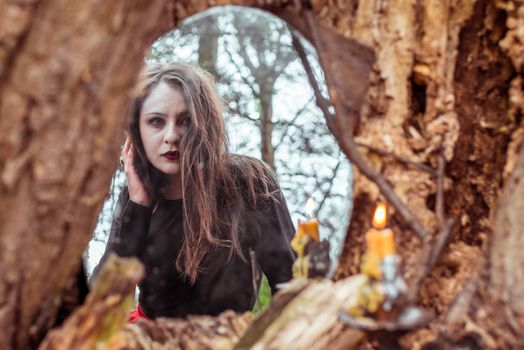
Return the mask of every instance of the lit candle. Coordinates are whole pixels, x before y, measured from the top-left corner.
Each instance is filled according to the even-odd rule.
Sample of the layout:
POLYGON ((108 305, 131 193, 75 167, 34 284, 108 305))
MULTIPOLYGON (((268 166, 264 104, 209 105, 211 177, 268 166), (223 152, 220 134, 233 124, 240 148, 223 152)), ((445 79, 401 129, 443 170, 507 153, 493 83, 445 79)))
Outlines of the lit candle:
POLYGON ((364 256, 361 267, 361 272, 376 279, 381 279, 382 277, 381 262, 386 255, 395 255, 395 247, 393 234, 392 230, 386 227, 387 218, 386 205, 382 203, 377 206, 372 221, 372 227, 365 233, 366 245, 366 253, 364 256))
POLYGON ((311 197, 307 200, 305 208, 306 214, 308 219, 306 221, 298 220, 299 231, 302 230, 303 234, 315 240, 315 241, 319 241, 319 228, 318 230, 319 224, 317 218, 311 218, 314 204, 314 199, 311 197))
POLYGON ((406 292, 407 288, 398 267, 400 257, 396 256, 396 251, 393 232, 391 229, 386 227, 387 219, 386 204, 380 203, 377 207, 374 214, 372 222, 372 227, 365 233, 366 245, 366 251, 363 257, 360 268, 362 274, 367 282, 360 289, 358 296, 363 300, 348 310, 353 315, 360 316, 366 311, 375 315, 376 319, 389 319, 390 316, 397 317, 396 313, 390 313, 395 305, 402 299, 406 292))
POLYGON ((319 242, 319 221, 315 218, 311 218, 311 216, 314 204, 314 200, 310 197, 306 203, 305 211, 308 219, 304 221, 299 219, 298 222, 298 227, 294 238, 291 243, 291 245, 296 252, 300 255, 304 254, 303 253, 304 247, 308 240, 311 239, 319 242))
POLYGON ((386 206, 384 203, 380 203, 375 211, 372 223, 373 228, 370 229, 366 234, 366 238, 367 248, 375 254, 381 259, 389 255, 395 255, 396 251, 393 232, 390 228, 386 228, 387 218, 386 206))

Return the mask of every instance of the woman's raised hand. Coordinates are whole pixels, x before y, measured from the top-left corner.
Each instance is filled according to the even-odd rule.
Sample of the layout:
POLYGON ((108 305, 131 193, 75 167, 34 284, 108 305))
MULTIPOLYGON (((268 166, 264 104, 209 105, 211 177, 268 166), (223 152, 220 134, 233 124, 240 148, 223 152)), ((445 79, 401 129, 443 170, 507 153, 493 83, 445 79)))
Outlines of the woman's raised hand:
POLYGON ((135 168, 134 163, 134 146, 132 142, 128 136, 125 142, 122 152, 122 156, 125 174, 126 175, 130 199, 132 201, 138 204, 145 206, 151 206, 151 195, 147 191, 144 185, 138 175, 135 168))

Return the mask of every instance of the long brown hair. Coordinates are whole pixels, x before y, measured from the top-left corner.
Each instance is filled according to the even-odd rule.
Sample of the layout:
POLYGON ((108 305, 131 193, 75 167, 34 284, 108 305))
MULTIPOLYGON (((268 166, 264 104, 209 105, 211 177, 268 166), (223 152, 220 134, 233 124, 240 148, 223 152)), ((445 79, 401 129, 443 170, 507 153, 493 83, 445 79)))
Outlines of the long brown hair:
POLYGON ((146 70, 138 88, 138 95, 135 100, 130 129, 130 134, 136 150, 135 165, 138 174, 146 187, 157 201, 160 197, 162 188, 167 185, 167 176, 154 168, 147 158, 139 133, 139 119, 143 102, 149 94, 161 81, 175 88, 179 89, 184 97, 191 119, 188 129, 180 142, 182 189, 183 193, 183 222, 184 232, 182 245, 176 261, 177 267, 193 284, 203 267, 202 262, 211 249, 221 247, 229 250, 228 259, 235 253, 245 260, 239 241, 239 222, 245 210, 256 207, 263 200, 275 200, 274 191, 277 187, 272 170, 265 164, 253 158, 229 154, 224 123, 222 116, 223 104, 217 92, 212 76, 200 68, 183 64, 169 64, 151 67, 146 70))

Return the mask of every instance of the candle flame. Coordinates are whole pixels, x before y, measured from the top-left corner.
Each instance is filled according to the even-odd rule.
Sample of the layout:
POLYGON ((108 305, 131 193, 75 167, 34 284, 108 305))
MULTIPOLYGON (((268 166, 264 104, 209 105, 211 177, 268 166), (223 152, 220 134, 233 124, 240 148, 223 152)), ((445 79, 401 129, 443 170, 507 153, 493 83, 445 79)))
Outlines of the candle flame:
POLYGON ((314 199, 311 197, 309 197, 306 203, 305 208, 305 212, 308 218, 312 216, 314 204, 314 199))
POLYGON ((374 214, 372 223, 373 227, 377 229, 381 229, 385 228, 387 219, 386 203, 381 203, 379 204, 378 204, 374 214))

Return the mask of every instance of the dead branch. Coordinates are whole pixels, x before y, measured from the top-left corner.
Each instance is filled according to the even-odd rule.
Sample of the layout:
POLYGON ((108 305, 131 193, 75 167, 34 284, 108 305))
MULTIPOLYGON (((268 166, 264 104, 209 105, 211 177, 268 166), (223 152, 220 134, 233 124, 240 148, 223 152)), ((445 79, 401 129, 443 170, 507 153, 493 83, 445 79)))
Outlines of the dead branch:
POLYGON ((442 150, 438 157, 437 181, 436 205, 435 210, 438 219, 441 226, 445 225, 444 202, 444 194, 445 188, 444 190, 445 170, 445 160, 444 155, 442 150))
POLYGON ((217 316, 202 315, 198 316, 190 316, 186 319, 160 318, 154 321, 140 319, 137 323, 127 325, 122 332, 122 336, 126 341, 122 344, 112 350, 158 350, 162 349, 171 350, 196 349, 201 350, 232 350, 252 322, 253 316, 250 311, 240 315, 230 310, 224 312, 217 316))
POLYGON ((119 258, 113 254, 106 261, 85 303, 72 314, 60 328, 51 331, 41 345, 39 350, 80 349, 91 349, 100 348, 117 350, 190 349, 232 349, 249 326, 253 318, 251 312, 240 315, 228 310, 217 316, 191 316, 186 319, 175 319, 161 318, 154 321, 140 319, 136 324, 127 324, 129 313, 134 304, 134 290, 144 271, 141 263, 135 258, 119 258))
POLYGON ((39 350, 72 349, 94 349, 105 345, 118 343, 121 339, 113 336, 123 328, 127 321, 128 315, 133 305, 133 291, 143 275, 144 271, 142 264, 135 258, 122 259, 113 254, 108 259, 94 284, 93 289, 82 306, 71 315, 61 327, 50 332, 40 346, 39 350))
POLYGON ((376 147, 366 144, 357 141, 356 145, 367 149, 372 152, 383 156, 390 157, 398 161, 407 165, 412 166, 416 168, 429 173, 433 176, 437 176, 437 172, 431 167, 421 163, 413 161, 403 157, 376 147))
POLYGON ((426 278, 436 264, 444 249, 447 245, 452 232, 457 221, 455 218, 446 218, 444 207, 445 197, 444 199, 445 163, 444 153, 442 149, 438 156, 437 185, 435 211, 438 219, 440 227, 439 231, 434 239, 429 238, 424 241, 423 253, 421 255, 421 267, 418 271, 418 274, 413 282, 410 292, 409 299, 414 302, 418 296, 418 292, 424 279, 426 278))
MULTIPOLYGON (((314 44, 318 51, 321 63, 325 70, 326 79, 330 88, 329 92, 336 114, 329 113, 328 101, 322 95, 303 46, 295 32, 292 31, 292 41, 306 72, 310 83, 314 91, 316 101, 323 114, 329 129, 334 135, 341 149, 351 162, 357 166, 361 173, 376 184, 386 199, 396 210, 405 223, 419 236, 423 243, 422 266, 415 280, 409 297, 412 302, 416 299, 421 284, 434 266, 448 242, 456 221, 455 219, 446 219, 444 212, 444 194, 445 160, 443 154, 438 155, 438 168, 436 173, 433 169, 392 154, 384 154, 407 164, 412 165, 429 172, 437 178, 437 194, 435 211, 441 227, 434 240, 426 229, 422 226, 411 210, 400 200, 385 178, 371 167, 363 158, 353 137, 353 131, 354 119, 357 112, 349 106, 343 104, 336 88, 331 88, 337 84, 329 83, 335 81, 329 65, 323 62, 323 46, 318 34, 315 22, 310 12, 304 11, 314 44)), ((381 150, 369 146, 368 148, 381 153, 381 150)))
MULTIPOLYGON (((429 235, 425 228, 421 225, 411 210, 403 204, 385 178, 365 162, 361 155, 353 138, 353 134, 349 124, 343 122, 350 119, 350 116, 343 114, 343 110, 348 110, 339 104, 338 109, 336 101, 334 105, 337 115, 333 116, 329 111, 329 108, 326 100, 322 95, 303 46, 295 32, 291 29, 292 35, 292 42, 297 52, 307 74, 310 83, 314 91, 316 101, 323 114, 329 129, 334 135, 339 145, 350 161, 357 166, 362 173, 377 185, 384 196, 388 201, 397 211, 406 224, 418 235, 420 239, 425 240, 429 235)), ((330 70, 329 66, 321 62, 323 67, 326 69, 325 73, 329 83, 330 70)), ((322 49, 318 42, 313 42, 319 51, 322 49)), ((311 30, 315 39, 315 26, 313 23, 311 30)), ((336 96, 336 92, 330 92, 336 96)))
MULTIPOLYGON (((306 111, 309 105, 313 100, 312 96, 311 99, 306 102, 295 114, 291 120, 288 124, 288 126, 285 130, 282 134, 279 141, 275 144, 274 148, 276 149, 283 143, 284 139, 288 136, 290 127, 289 126, 294 126, 296 122, 296 121, 302 114, 302 113, 306 111)), ((280 122, 280 124, 285 124, 282 122, 280 122)))
MULTIPOLYGON (((330 197, 332 189, 333 189, 334 181, 337 175, 339 169, 343 162, 339 160, 336 165, 331 176, 324 182, 329 184, 328 188, 325 190, 321 190, 322 196, 322 198, 316 209, 313 214, 316 217, 318 217, 320 212, 328 197, 330 197)), ((316 181, 316 187, 320 189, 322 184, 317 178, 316 181)))
POLYGON ((239 342, 235 349, 239 350, 248 349, 306 349, 311 350, 334 349, 355 349, 366 334, 362 331, 345 326, 338 319, 338 312, 345 307, 346 303, 357 295, 360 284, 358 280, 349 278, 335 282, 325 279, 294 279, 289 286, 278 293, 267 310, 255 320, 239 342))

